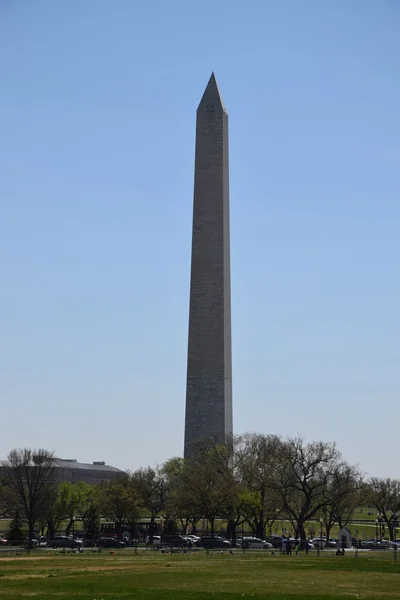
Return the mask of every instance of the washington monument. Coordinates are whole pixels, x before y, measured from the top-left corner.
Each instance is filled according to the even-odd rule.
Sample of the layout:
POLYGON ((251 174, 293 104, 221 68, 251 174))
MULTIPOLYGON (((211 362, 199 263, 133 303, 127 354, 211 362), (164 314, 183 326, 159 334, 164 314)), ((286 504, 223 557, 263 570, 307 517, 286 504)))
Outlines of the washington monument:
POLYGON ((232 395, 230 249, 229 196, 228 116, 213 72, 210 78, 197 110, 192 245, 188 346, 185 432, 184 457, 188 458, 194 454, 197 443, 207 439, 223 442, 232 432, 232 395))

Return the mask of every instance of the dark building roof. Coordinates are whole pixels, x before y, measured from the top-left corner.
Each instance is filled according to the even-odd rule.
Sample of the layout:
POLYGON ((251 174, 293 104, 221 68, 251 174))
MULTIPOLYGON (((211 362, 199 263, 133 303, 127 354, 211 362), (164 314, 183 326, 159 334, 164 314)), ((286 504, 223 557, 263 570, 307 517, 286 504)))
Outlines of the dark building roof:
POLYGON ((103 461, 98 461, 91 463, 81 463, 74 459, 66 459, 56 458, 55 461, 56 467, 77 470, 86 470, 106 472, 121 473, 125 472, 113 466, 107 465, 103 461))

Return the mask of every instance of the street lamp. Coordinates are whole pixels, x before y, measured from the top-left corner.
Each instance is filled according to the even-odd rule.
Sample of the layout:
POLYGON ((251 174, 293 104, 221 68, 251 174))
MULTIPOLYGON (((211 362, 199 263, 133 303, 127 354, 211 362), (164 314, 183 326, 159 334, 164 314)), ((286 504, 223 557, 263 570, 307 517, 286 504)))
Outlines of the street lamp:
POLYGON ((75 522, 76 518, 74 515, 72 518, 72 536, 74 540, 75 538, 75 522))
POLYGON ((322 544, 322 529, 323 523, 323 519, 321 516, 320 521, 320 537, 321 551, 323 547, 322 544))
POLYGON ((375 520, 376 526, 376 541, 378 541, 378 519, 375 520))

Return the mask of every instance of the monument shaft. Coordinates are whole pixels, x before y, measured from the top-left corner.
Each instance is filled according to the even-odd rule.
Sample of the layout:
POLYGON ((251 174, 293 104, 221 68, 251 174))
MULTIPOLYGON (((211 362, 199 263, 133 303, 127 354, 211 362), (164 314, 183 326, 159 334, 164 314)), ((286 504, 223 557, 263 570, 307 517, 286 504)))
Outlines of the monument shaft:
POLYGON ((229 189, 228 117, 213 73, 197 110, 192 247, 189 324, 184 458, 192 457, 197 443, 208 439, 223 442, 232 432, 232 390, 230 258, 229 189))

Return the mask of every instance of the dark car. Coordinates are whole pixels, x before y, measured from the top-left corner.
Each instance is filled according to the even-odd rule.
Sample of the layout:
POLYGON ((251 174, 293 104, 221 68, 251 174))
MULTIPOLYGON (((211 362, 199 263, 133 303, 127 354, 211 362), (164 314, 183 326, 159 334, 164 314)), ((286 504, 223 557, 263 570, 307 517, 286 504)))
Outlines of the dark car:
POLYGON ((54 549, 61 548, 81 548, 83 545, 82 540, 77 540, 69 536, 54 536, 52 539, 48 540, 47 545, 48 546, 54 549))
POLYGON ((282 547, 282 536, 275 535, 272 535, 268 536, 264 539, 268 542, 271 543, 274 548, 281 549, 282 547))
POLYGON ((170 547, 183 547, 190 548, 192 547, 192 543, 190 539, 188 539, 181 535, 176 534, 174 535, 162 535, 160 539, 160 545, 170 547))
POLYGON ((232 546, 231 542, 227 540, 221 536, 203 536, 196 542, 196 546, 202 547, 206 549, 216 549, 220 548, 225 549, 230 549, 232 546))
POLYGON ((102 537, 104 538, 99 538, 97 542, 97 546, 101 548, 119 548, 121 549, 126 547, 126 543, 124 541, 114 538, 102 537))

